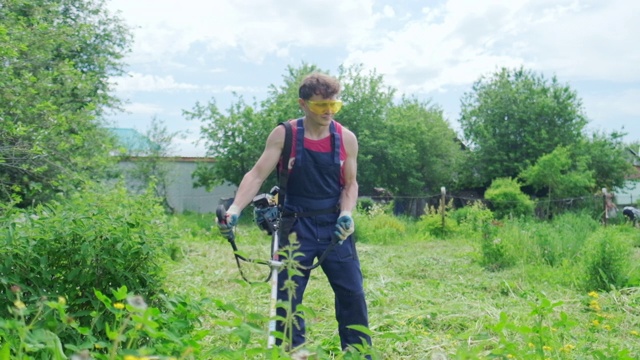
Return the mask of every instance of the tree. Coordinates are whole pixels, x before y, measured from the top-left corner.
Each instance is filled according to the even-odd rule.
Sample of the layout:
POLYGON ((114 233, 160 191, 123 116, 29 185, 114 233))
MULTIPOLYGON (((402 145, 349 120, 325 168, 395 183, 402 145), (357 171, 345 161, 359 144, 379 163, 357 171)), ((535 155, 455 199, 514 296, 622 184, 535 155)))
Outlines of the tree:
POLYGON ((554 200, 591 195, 595 189, 594 171, 588 169, 588 157, 581 155, 573 156, 570 150, 566 147, 557 147, 555 150, 548 154, 541 156, 535 164, 522 171, 519 177, 524 181, 526 185, 531 185, 534 189, 545 192, 548 198, 548 212, 550 213, 551 204, 554 200))
POLYGON ((498 178, 493 180, 490 186, 485 193, 485 198, 490 202, 492 210, 495 212, 497 218, 503 218, 509 216, 514 216, 516 217, 533 215, 535 204, 526 194, 521 191, 521 185, 517 179, 505 178, 498 178))
POLYGON ((388 109, 386 118, 379 124, 384 128, 372 134, 373 141, 369 144, 365 144, 363 152, 369 155, 372 175, 375 174, 373 185, 386 188, 398 195, 418 195, 437 192, 443 186, 450 188, 455 187, 455 170, 461 151, 455 133, 444 119, 440 108, 429 103, 403 97, 397 105, 393 105, 388 109))
POLYGON ((605 188, 610 189, 624 187, 627 176, 631 175, 633 171, 633 162, 628 159, 628 151, 622 141, 623 134, 615 132, 608 134, 595 132, 584 138, 572 148, 575 156, 584 156, 588 159, 587 164, 588 168, 594 171, 594 179, 597 189, 605 188))
POLYGON ((542 76, 522 68, 513 70, 503 68, 489 77, 482 77, 472 86, 472 91, 464 95, 461 102, 461 116, 460 123, 466 138, 470 143, 474 165, 474 170, 477 175, 477 185, 486 186, 496 177, 516 177, 518 173, 534 163, 543 155, 547 154, 558 146, 569 146, 578 143, 583 137, 583 130, 587 123, 581 102, 576 93, 569 86, 560 84, 554 75, 550 82, 542 76))
MULTIPOLYGON (((455 139, 455 134, 443 118, 441 109, 426 102, 403 98, 397 105, 393 103, 394 90, 385 86, 382 77, 374 72, 364 75, 361 66, 353 66, 348 68, 340 67, 338 77, 344 87, 340 97, 344 103, 343 109, 336 115, 336 119, 357 135, 359 144, 358 179, 361 194, 372 194, 375 187, 385 187, 399 195, 420 194, 428 189, 449 184, 453 175, 453 167, 459 153, 459 145, 455 139)), ((192 111, 184 112, 191 120, 202 120, 201 135, 207 146, 207 155, 215 157, 216 161, 213 166, 203 164, 195 171, 196 185, 211 187, 223 181, 238 184, 261 154, 267 136, 278 122, 302 116, 297 103, 299 85, 304 76, 319 69, 312 65, 304 64, 298 68, 288 67, 283 86, 277 87, 272 85, 269 98, 263 101, 260 107, 247 105, 241 98, 229 108, 227 115, 220 113, 213 99, 207 106, 197 104, 192 111)), ((272 182, 266 181, 264 191, 276 183, 274 178, 272 182)))
POLYGON ((380 133, 385 130, 384 122, 389 110, 393 104, 394 90, 384 85, 382 76, 373 71, 365 75, 361 66, 356 66, 339 68, 339 78, 343 87, 341 98, 345 104, 342 110, 336 116, 340 122, 357 136, 359 145, 358 166, 358 180, 361 194, 372 194, 374 187, 388 187, 388 184, 384 184, 381 177, 382 173, 378 168, 380 164, 376 158, 384 150, 384 146, 379 146, 380 133))
POLYGON ((120 19, 110 14, 101 0, 5 0, 0 7, 0 118, 0 201, 11 201, 22 206, 49 199, 57 193, 72 190, 85 179, 102 177, 111 162, 109 155, 112 145, 112 139, 102 125, 101 115, 108 109, 117 109, 119 102, 110 92, 109 77, 123 73, 120 60, 129 47, 130 35, 120 19))

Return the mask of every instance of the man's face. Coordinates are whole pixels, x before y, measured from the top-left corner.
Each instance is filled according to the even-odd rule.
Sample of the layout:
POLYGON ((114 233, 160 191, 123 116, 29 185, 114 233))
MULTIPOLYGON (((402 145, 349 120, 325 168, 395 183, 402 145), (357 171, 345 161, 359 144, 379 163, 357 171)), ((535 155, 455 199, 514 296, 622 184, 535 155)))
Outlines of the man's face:
POLYGON ((299 99, 300 106, 302 107, 307 116, 315 119, 328 121, 332 120, 334 115, 342 108, 342 102, 335 97, 325 98, 320 95, 313 95, 310 99, 306 100, 299 99))

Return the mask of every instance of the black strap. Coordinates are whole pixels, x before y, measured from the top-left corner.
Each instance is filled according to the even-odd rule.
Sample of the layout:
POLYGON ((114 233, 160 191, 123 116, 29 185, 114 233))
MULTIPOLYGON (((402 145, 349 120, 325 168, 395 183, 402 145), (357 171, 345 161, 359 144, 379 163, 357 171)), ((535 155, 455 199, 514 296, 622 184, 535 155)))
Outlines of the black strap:
POLYGON ((285 121, 278 124, 284 126, 285 130, 285 138, 282 152, 278 167, 277 172, 279 183, 278 202, 278 206, 282 209, 284 204, 285 196, 287 188, 287 184, 289 175, 289 161, 291 152, 292 140, 292 132, 291 125, 289 121, 285 121))
POLYGON ((303 212, 299 212, 283 211, 282 216, 286 218, 290 218, 291 217, 295 218, 302 217, 311 217, 321 215, 334 213, 338 213, 339 211, 339 207, 337 204, 336 206, 329 208, 324 209, 307 211, 303 212))

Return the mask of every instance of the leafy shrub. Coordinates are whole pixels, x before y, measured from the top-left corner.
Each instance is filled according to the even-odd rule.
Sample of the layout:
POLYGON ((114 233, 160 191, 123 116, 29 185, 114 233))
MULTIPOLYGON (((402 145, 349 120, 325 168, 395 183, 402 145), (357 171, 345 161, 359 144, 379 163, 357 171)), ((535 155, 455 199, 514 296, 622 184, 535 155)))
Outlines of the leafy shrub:
POLYGON ((432 235, 441 238, 454 234, 458 228, 457 222, 449 217, 446 209, 445 211, 444 221, 442 215, 433 207, 431 207, 425 210, 425 214, 421 216, 417 224, 418 229, 424 233, 432 235))
POLYGON ((629 274, 632 247, 629 240, 624 236, 624 232, 611 228, 597 230, 587 241, 584 260, 584 278, 585 290, 590 291, 599 290, 608 291, 614 288, 620 288, 627 285, 629 274))
POLYGON ((459 226, 464 235, 468 237, 481 232, 484 224, 491 222, 493 219, 493 213, 487 208, 483 202, 479 201, 474 201, 473 203, 453 211, 450 216, 459 226))
POLYGON ((545 223, 537 223, 533 226, 534 240, 538 248, 536 253, 546 265, 557 266, 565 262, 573 262, 578 258, 584 247, 586 239, 595 231, 599 228, 598 222, 593 220, 586 212, 577 213, 567 212, 556 216, 551 222, 545 223))
POLYGON ((195 359, 200 353, 201 348, 200 341, 209 334, 209 330, 199 330, 201 324, 199 319, 205 315, 204 306, 209 300, 194 301, 185 296, 161 296, 159 302, 163 305, 163 310, 147 305, 143 297, 129 293, 124 286, 112 292, 113 298, 96 290, 94 294, 100 305, 92 313, 92 317, 97 318, 108 312, 113 320, 100 333, 94 329, 80 326, 76 319, 68 314, 67 298, 60 297, 54 301, 40 300, 33 303, 23 303, 19 287, 13 285, 12 290, 15 294, 12 307, 8 307, 12 317, 0 320, 0 344, 4 343, 0 350, 0 359, 66 359, 73 354, 72 359, 93 359, 104 360, 128 358, 139 359, 143 357, 169 359, 178 356, 182 359, 195 359), (64 344, 58 334, 62 331, 77 334, 78 341, 64 344), (28 321, 34 316, 44 321, 37 323, 28 321), (56 331, 45 328, 43 323, 56 331), (155 357, 162 354, 167 357, 155 357))
POLYGON ((373 200, 369 198, 359 198, 357 202, 357 206, 358 210, 363 212, 364 214, 368 214, 373 208, 375 204, 373 200))
POLYGON ((485 198, 491 202, 491 206, 497 218, 503 218, 509 216, 514 217, 527 216, 531 216, 534 210, 535 204, 528 196, 521 191, 520 186, 517 180, 509 178, 499 178, 492 181, 490 186, 485 193, 485 198))
POLYGON ((355 230, 354 234, 356 240, 366 243, 384 244, 391 243, 405 235, 406 231, 406 226, 404 222, 392 214, 389 205, 384 205, 375 203, 367 214, 359 210, 354 213, 355 230))
MULTIPOLYGON (((167 258, 164 249, 169 249, 172 234, 167 225, 162 206, 152 195, 131 196, 121 184, 110 189, 101 185, 93 185, 65 200, 38 207, 32 211, 14 209, 5 213, 0 220, 3 229, 0 233, 0 289, 4 288, 0 302, 7 303, 10 299, 10 286, 17 285, 22 289, 25 302, 62 297, 68 298, 68 311, 81 326, 92 326, 100 332, 108 319, 94 319, 89 314, 101 304, 92 295, 93 289, 106 293, 123 285, 148 299, 152 299, 160 292, 163 279, 161 262, 167 258)), ((1 307, 0 317, 8 317, 7 307, 1 307)))
POLYGON ((480 264, 488 270, 491 271, 498 271, 512 266, 515 262, 515 258, 512 251, 509 250, 510 242, 514 239, 509 239, 503 240, 503 238, 499 236, 500 232, 500 228, 504 224, 494 221, 489 223, 485 223, 482 230, 481 247, 481 257, 480 264))

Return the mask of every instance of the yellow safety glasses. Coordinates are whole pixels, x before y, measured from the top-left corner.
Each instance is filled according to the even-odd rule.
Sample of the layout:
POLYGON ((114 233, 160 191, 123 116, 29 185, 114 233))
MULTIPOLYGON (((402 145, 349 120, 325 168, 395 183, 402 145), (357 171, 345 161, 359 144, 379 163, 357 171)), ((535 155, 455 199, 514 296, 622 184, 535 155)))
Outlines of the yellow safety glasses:
POLYGON ((316 101, 306 100, 310 110, 314 113, 320 115, 325 114, 328 109, 331 113, 335 114, 339 112, 342 106, 342 101, 338 100, 322 101, 316 101))

